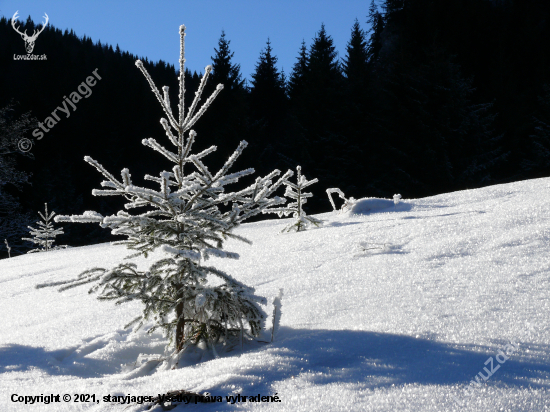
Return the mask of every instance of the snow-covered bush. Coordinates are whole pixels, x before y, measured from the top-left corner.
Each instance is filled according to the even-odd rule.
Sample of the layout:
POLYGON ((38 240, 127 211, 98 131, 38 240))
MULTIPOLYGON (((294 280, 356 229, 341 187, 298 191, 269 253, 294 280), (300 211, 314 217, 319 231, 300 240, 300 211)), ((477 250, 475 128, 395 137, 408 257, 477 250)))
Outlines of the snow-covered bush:
MULTIPOLYGON (((54 228, 52 220, 56 214, 53 210, 49 215, 46 202, 45 205, 45 214, 38 212, 43 221, 36 222, 39 228, 27 227, 31 230, 29 232, 34 238, 22 238, 22 240, 28 241, 34 243, 40 247, 31 250, 26 253, 45 252, 66 248, 68 246, 53 246, 56 236, 64 234, 62 228, 54 228)), ((7 246, 7 239, 6 244, 7 246)))
POLYGON ((286 187, 285 196, 295 201, 282 208, 276 208, 264 211, 264 213, 277 213, 280 217, 292 214, 295 220, 285 227, 281 232, 300 231, 306 230, 308 226, 313 225, 319 227, 322 223, 322 221, 311 216, 307 216, 302 207, 313 194, 304 192, 303 189, 319 181, 316 178, 309 181, 301 173, 301 166, 297 166, 297 183, 293 183, 285 179, 283 182, 286 187))
POLYGON ((121 263, 112 269, 96 268, 85 271, 72 281, 56 283, 63 290, 83 284, 96 283, 90 290, 99 293, 98 299, 113 300, 118 304, 137 300, 143 303, 143 312, 128 325, 137 325, 138 329, 146 323, 152 322, 149 332, 161 327, 173 346, 171 361, 181 356, 185 348, 196 345, 211 347, 214 353, 217 342, 242 341, 244 333, 256 338, 264 327, 265 313, 260 304, 265 304, 265 299, 254 294, 254 289, 243 284, 226 273, 204 263, 212 256, 237 260, 238 255, 223 249, 224 240, 231 238, 251 242, 231 232, 244 220, 286 200, 271 196, 291 174, 290 170, 273 184, 273 179, 281 173, 277 170, 236 192, 226 192, 225 186, 254 173, 253 168, 233 173, 227 173, 247 145, 244 140, 217 173, 211 173, 202 159, 217 149, 213 146, 193 155, 192 147, 197 135, 191 128, 203 114, 224 87, 220 84, 197 112, 197 106, 212 68, 207 66, 193 102, 186 111, 184 104, 184 51, 185 25, 180 28, 180 51, 178 115, 173 115, 167 86, 163 87, 162 96, 141 61, 136 62, 162 107, 166 116, 160 122, 173 149, 166 148, 153 138, 144 139, 142 143, 165 156, 173 165, 170 171, 162 171, 157 178, 146 174, 145 179, 156 183, 161 187, 157 190, 133 185, 129 169, 122 170, 119 180, 93 158, 84 158, 108 179, 101 183, 105 189, 92 191, 95 196, 119 195, 126 199, 125 209, 115 215, 103 217, 98 213, 89 211, 79 216, 58 216, 55 221, 76 222, 96 222, 116 234, 128 236, 127 240, 119 242, 136 252, 126 257, 146 256, 155 251, 164 251, 163 256, 151 264, 147 270, 139 270, 136 264, 131 262, 121 263), (140 213, 132 214, 128 213, 139 208, 146 209, 140 213))

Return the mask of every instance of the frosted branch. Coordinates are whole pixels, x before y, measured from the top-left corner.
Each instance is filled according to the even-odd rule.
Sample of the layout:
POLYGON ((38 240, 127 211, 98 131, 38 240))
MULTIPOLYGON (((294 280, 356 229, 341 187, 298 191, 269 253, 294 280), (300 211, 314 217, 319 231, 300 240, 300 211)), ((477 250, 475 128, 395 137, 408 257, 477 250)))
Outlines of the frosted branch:
POLYGON ((175 163, 178 163, 178 157, 175 153, 171 152, 162 146, 153 138, 148 138, 150 139, 144 139, 142 140, 142 144, 151 148, 164 155, 166 158, 175 163))
POLYGON ((170 107, 166 105, 166 103, 160 94, 159 90, 156 87, 152 79, 147 71, 144 66, 142 60, 137 60, 135 65, 139 68, 146 78, 153 92, 159 101, 171 124, 174 129, 178 130, 178 124, 175 119, 173 115, 170 107))
POLYGON ((177 249, 167 245, 163 245, 161 249, 162 251, 176 255, 183 258, 187 258, 195 260, 199 260, 201 256, 201 254, 197 252, 189 250, 185 250, 177 249))
POLYGON ((161 124, 165 130, 167 136, 171 143, 175 145, 173 146, 179 146, 178 141, 178 140, 173 134, 171 130, 167 120, 164 118, 163 117, 160 121, 161 124))
POLYGON ((344 193, 338 188, 328 188, 330 189, 326 189, 326 192, 334 211, 336 211, 336 207, 332 198, 332 193, 337 193, 342 200, 344 200, 344 202, 347 202, 348 199, 346 199, 344 193))
POLYGON ((226 174, 229 169, 240 155, 241 155, 243 150, 248 146, 248 143, 244 140, 242 141, 241 141, 239 145, 232 155, 229 158, 224 165, 215 176, 214 179, 215 180, 219 179, 222 176, 226 174))
POLYGON ((167 107, 171 109, 169 95, 169 87, 167 86, 163 86, 163 89, 164 103, 166 106, 167 107))
POLYGON ((101 223, 104 219, 102 215, 94 211, 87 211, 80 215, 59 215, 54 218, 54 222, 68 222, 89 223, 101 223))
POLYGON ((189 137, 185 146, 181 152, 180 156, 180 160, 186 159, 187 158, 189 154, 196 137, 196 132, 192 129, 189 134, 189 137))
POLYGON ((195 91, 195 96, 191 106, 190 105, 189 111, 182 125, 182 128, 187 124, 189 120, 193 115, 196 109, 197 105, 200 100, 206 84, 208 78, 212 70, 212 65, 205 66, 205 72, 202 78, 199 86, 196 92, 195 91))
POLYGON ((85 161, 93 166, 112 182, 114 184, 119 188, 122 189, 124 188, 124 185, 120 182, 111 174, 99 163, 90 157, 85 155, 84 159, 85 161))
POLYGON ((191 128, 196 122, 204 113, 214 100, 221 91, 223 89, 223 85, 219 84, 216 89, 213 93, 207 100, 196 115, 190 120, 186 122, 183 128, 183 132, 191 128))
POLYGON ((194 158, 200 159, 211 153, 216 151, 217 150, 217 146, 211 146, 211 147, 197 154, 193 155, 194 158))
POLYGON ((209 171, 207 167, 195 156, 190 156, 189 159, 202 173, 207 179, 206 183, 211 183, 214 179, 212 175, 209 171))

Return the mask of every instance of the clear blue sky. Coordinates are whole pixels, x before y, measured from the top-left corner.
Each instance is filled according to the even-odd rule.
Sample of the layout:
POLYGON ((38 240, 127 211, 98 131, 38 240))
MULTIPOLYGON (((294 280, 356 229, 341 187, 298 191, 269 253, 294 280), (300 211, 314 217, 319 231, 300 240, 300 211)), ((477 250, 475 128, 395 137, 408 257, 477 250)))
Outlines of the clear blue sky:
POLYGON ((242 76, 249 78, 268 37, 279 60, 278 66, 289 74, 296 59, 303 38, 308 46, 323 22, 327 31, 334 39, 336 48, 341 58, 345 57, 345 47, 350 38, 351 28, 356 17, 365 30, 370 0, 211 0, 207 1, 189 0, 162 0, 154 1, 132 0, 55 0, 0 0, 0 14, 9 18, 18 10, 23 22, 30 15, 35 23, 41 23, 44 13, 48 13, 50 24, 60 29, 73 29, 79 37, 87 35, 95 42, 109 43, 115 47, 117 43, 122 50, 155 61, 161 59, 178 67, 179 49, 178 27, 182 24, 187 26, 186 47, 187 68, 202 72, 211 61, 218 40, 223 29, 234 53, 234 62, 241 64, 242 76))

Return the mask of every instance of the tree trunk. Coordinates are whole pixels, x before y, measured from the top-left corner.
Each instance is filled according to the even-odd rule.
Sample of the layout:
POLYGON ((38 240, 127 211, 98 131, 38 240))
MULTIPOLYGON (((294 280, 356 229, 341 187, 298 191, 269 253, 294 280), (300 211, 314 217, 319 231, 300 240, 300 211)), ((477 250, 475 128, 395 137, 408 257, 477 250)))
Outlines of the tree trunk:
MULTIPOLYGON (((185 321, 183 313, 184 307, 184 303, 182 299, 176 306, 176 312, 177 320, 175 337, 176 347, 176 352, 180 352, 183 348, 184 344, 184 333, 185 321)), ((177 296, 180 300, 183 296, 183 291, 179 291, 177 296)), ((176 287, 177 291, 182 289, 183 285, 177 285, 176 287)))

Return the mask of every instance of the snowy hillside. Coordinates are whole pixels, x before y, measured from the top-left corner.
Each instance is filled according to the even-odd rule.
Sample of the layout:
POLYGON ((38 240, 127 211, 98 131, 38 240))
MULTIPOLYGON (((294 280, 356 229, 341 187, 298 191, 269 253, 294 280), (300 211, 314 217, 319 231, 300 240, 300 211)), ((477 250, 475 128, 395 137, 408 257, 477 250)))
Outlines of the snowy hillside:
POLYGON ((272 220, 244 225, 236 231, 254 242, 252 246, 234 241, 227 242, 226 249, 240 253, 240 261, 214 259, 214 264, 256 289, 257 294, 271 299, 284 287, 281 327, 274 343, 237 349, 228 356, 176 370, 147 373, 147 360, 163 354, 164 342, 160 334, 131 333, 121 328, 141 310, 137 302, 124 307, 98 301, 86 286, 59 293, 55 288, 35 289, 36 284, 70 279, 90 266, 113 267, 125 253, 124 247, 106 244, 16 257, 0 261, 0 410, 114 410, 144 410, 144 405, 104 402, 105 395, 150 396, 183 389, 224 397, 221 403, 180 406, 175 410, 219 411, 254 408, 291 411, 550 411, 550 179, 539 179, 413 200, 365 211, 364 215, 328 213, 315 216, 325 221, 324 227, 299 233, 277 234, 289 220, 272 220), (25 404, 13 400, 39 395, 72 394, 71 402, 25 404), (277 396, 281 402, 225 402, 225 396, 277 396), (95 395, 96 402, 74 403, 74 394, 95 395))

